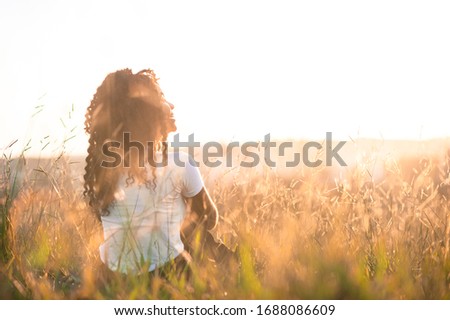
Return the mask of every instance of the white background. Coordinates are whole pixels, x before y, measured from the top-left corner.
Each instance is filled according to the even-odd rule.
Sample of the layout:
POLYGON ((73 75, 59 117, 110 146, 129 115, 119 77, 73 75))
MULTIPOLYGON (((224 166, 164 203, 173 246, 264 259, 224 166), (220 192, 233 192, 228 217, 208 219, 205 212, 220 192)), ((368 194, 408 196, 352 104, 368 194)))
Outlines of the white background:
POLYGON ((323 139, 325 131, 331 131, 336 139, 367 137, 389 139, 424 139, 450 136, 448 125, 450 98, 450 3, 446 1, 166 1, 9 1, 1 0, 0 5, 0 100, 1 109, 0 149, 15 139, 20 139, 16 146, 23 146, 31 137, 34 150, 40 150, 49 140, 55 148, 47 147, 43 153, 50 153, 59 146, 53 142, 73 137, 67 145, 67 151, 83 154, 87 145, 83 129, 84 113, 95 91, 108 72, 127 67, 137 71, 144 68, 153 68, 161 79, 160 84, 168 99, 174 103, 180 133, 187 135, 193 132, 201 140, 261 139, 269 131, 274 138, 298 138, 323 139), (43 105, 43 111, 33 117, 37 105, 43 105))

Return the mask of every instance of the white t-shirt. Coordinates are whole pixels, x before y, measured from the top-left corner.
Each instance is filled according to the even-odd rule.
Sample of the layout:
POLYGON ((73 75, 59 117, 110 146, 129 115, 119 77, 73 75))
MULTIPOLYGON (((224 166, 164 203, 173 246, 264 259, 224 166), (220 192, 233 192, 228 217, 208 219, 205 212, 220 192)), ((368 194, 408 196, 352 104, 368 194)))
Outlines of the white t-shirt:
MULTIPOLYGON (((126 176, 120 179, 114 202, 109 207, 110 214, 101 218, 104 234, 104 241, 100 248, 100 256, 102 260, 110 269, 124 273, 137 273, 143 265, 149 264, 149 272, 178 256, 185 249, 180 237, 180 229, 186 213, 186 206, 184 197, 192 197, 199 193, 203 187, 203 182, 198 168, 193 166, 189 161, 190 157, 185 153, 169 153, 167 166, 156 168, 156 187, 134 184, 126 187, 126 176), (175 161, 176 156, 185 166, 178 165, 175 161)), ((149 165, 147 170, 150 181, 154 178, 149 165)), ((162 158, 160 153, 158 160, 162 158)))

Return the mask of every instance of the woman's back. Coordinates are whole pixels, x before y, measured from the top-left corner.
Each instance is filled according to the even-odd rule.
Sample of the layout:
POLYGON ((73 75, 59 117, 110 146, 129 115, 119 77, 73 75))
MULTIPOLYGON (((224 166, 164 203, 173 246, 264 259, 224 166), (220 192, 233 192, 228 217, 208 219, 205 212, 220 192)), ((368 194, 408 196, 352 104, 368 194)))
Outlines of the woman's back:
MULTIPOLYGON (((127 186, 127 175, 121 176, 114 197, 115 199, 108 208, 109 214, 101 217, 105 239, 100 248, 100 255, 103 262, 111 269, 125 273, 138 272, 145 268, 151 271, 173 259, 184 251, 184 246, 180 236, 180 230, 186 214, 186 203, 185 199, 196 195, 203 189, 203 183, 198 168, 192 166, 186 153, 168 153, 167 166, 151 168, 148 164, 147 169, 149 183, 139 185, 135 182, 127 186), (185 167, 177 165, 176 158, 183 162, 185 167)), ((157 162, 161 162, 162 153, 157 153, 157 162)))

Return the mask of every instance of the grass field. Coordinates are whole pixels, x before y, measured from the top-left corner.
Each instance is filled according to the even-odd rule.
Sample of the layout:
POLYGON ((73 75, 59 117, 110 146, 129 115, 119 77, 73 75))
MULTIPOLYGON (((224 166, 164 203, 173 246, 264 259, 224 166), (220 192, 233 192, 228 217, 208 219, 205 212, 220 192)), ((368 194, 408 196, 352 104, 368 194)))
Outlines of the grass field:
POLYGON ((5 155, 2 163, 1 200, 1 222, 0 298, 14 299, 450 299, 450 200, 449 178, 450 162, 447 145, 421 143, 422 152, 410 153, 399 151, 395 154, 376 155, 369 146, 364 153, 350 153, 345 156, 354 160, 347 168, 296 168, 286 171, 263 168, 244 169, 240 168, 218 171, 202 169, 211 194, 221 214, 220 224, 214 235, 235 251, 239 261, 219 265, 209 259, 198 264, 191 279, 165 279, 141 277, 105 277, 100 268, 98 249, 102 237, 97 220, 88 212, 81 193, 80 169, 83 165, 66 157, 48 160, 29 160, 22 166, 5 155))

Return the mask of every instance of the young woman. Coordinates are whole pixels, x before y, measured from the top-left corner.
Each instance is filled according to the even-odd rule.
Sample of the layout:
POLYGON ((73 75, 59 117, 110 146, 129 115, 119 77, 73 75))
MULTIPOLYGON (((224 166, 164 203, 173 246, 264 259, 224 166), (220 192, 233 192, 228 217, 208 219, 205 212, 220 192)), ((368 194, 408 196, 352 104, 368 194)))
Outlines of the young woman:
POLYGON ((123 69, 108 75, 97 90, 86 113, 85 129, 90 138, 84 178, 84 193, 88 198, 90 206, 101 221, 105 240, 100 247, 100 258, 110 270, 128 274, 155 273, 170 266, 180 270, 190 263, 191 258, 181 238, 189 238, 193 229, 211 230, 216 226, 218 219, 217 210, 205 188, 198 169, 192 165, 186 153, 168 153, 166 141, 168 134, 177 130, 173 113, 174 106, 166 100, 158 84, 156 76, 152 70, 142 70, 134 75, 130 69, 123 69), (197 218, 189 225, 185 222, 187 204, 191 207, 197 218), (185 166, 177 165, 181 161, 185 166))

